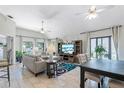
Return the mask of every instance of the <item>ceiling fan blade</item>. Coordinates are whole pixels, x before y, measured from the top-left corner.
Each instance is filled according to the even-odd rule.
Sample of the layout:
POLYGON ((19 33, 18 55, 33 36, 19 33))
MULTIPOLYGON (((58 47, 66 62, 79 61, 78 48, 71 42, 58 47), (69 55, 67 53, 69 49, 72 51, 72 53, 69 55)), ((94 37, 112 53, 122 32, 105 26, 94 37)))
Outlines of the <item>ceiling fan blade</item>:
POLYGON ((101 11, 99 12, 106 10, 106 9, 110 9, 115 7, 115 5, 108 5, 104 7, 101 9, 96 10, 99 11, 101 11))
POLYGON ((108 5, 106 6, 101 9, 97 9, 96 12, 97 13, 103 12, 105 10, 110 9, 114 7, 114 5, 108 5))
POLYGON ((75 13, 75 15, 82 15, 84 13, 75 13))
POLYGON ((98 13, 104 11, 106 9, 102 8, 104 9, 99 9, 95 11, 98 13))
POLYGON ((40 31, 40 33, 44 34, 45 32, 44 31, 40 31))
POLYGON ((116 6, 114 5, 108 5, 104 8, 109 9, 114 8, 116 6))
POLYGON ((78 13, 74 14, 78 16, 79 15, 88 15, 90 13, 85 13, 81 12, 83 13, 78 13))

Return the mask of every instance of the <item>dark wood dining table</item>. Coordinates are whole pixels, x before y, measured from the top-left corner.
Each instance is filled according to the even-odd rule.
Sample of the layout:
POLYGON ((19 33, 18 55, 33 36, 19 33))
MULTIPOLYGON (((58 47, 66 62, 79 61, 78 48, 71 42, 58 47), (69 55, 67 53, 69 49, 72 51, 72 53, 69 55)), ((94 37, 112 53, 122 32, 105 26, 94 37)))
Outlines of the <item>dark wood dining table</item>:
POLYGON ((109 77, 115 79, 124 81, 124 61, 120 61, 106 60, 90 60, 90 61, 85 63, 81 65, 80 66, 80 87, 83 88, 85 87, 85 73, 86 71, 101 75, 107 77, 109 77))

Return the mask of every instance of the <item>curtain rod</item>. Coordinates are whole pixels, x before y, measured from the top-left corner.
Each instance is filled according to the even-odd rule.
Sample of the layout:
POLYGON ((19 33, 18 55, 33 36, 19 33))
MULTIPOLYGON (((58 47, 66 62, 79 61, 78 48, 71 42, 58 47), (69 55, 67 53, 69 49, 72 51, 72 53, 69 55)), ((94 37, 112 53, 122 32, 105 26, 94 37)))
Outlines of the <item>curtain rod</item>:
MULTIPOLYGON (((92 32, 96 32, 105 30, 110 29, 112 28, 110 27, 107 28, 99 29, 91 31, 83 32, 79 33, 82 34, 84 34, 92 32)), ((119 25, 119 27, 122 27, 122 25, 119 25)))

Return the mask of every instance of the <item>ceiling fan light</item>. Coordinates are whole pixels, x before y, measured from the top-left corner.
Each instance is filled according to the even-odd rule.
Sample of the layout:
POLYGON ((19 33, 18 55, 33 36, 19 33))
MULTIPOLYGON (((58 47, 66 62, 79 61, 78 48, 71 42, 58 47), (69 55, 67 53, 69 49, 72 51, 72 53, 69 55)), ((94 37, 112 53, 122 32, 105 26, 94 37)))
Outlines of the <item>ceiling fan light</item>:
POLYGON ((95 11, 96 10, 96 6, 92 5, 94 6, 91 6, 90 11, 95 11))
POLYGON ((41 34, 45 33, 42 29, 40 32, 41 33, 43 33, 41 34))
POLYGON ((42 29, 41 27, 41 31, 44 31, 43 27, 42 29))
POLYGON ((88 18, 90 20, 93 18, 89 15, 88 18))
POLYGON ((89 15, 89 19, 92 20, 90 19, 95 19, 97 16, 97 14, 95 13, 93 13, 89 15))

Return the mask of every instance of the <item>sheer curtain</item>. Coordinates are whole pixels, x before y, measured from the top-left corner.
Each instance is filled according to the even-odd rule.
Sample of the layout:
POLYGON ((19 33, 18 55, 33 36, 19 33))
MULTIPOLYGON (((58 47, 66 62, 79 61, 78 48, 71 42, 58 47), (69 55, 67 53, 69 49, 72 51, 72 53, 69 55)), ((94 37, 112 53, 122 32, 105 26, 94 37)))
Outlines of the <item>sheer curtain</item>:
POLYGON ((119 40, 119 36, 120 26, 116 26, 112 27, 112 36, 114 45, 116 52, 116 58, 118 61, 119 57, 118 52, 119 40))
POLYGON ((88 53, 89 56, 90 52, 90 48, 89 50, 90 46, 90 33, 88 33, 90 32, 86 33, 86 38, 83 42, 83 53, 88 53))
MULTIPOLYGON (((7 49, 6 52, 12 50, 11 55, 10 55, 10 64, 13 64, 14 59, 13 58, 14 58, 14 54, 13 54, 13 37, 10 36, 7 36, 6 40, 7 40, 7 49)), ((7 54, 6 54, 7 55, 7 54)), ((6 57, 7 57, 7 56, 6 57)))

